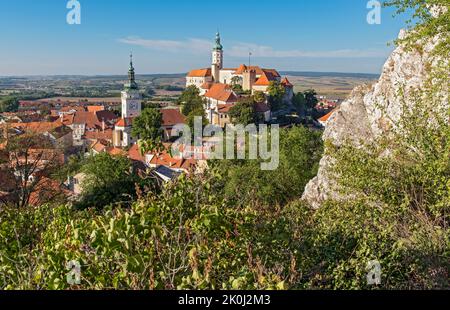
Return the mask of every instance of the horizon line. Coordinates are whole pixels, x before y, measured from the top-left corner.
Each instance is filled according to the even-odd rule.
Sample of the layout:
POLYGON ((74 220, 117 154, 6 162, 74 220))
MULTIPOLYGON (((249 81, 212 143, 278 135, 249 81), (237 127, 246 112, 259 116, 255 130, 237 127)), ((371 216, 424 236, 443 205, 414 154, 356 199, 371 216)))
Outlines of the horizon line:
MULTIPOLYGON (((0 75, 0 78, 15 78, 38 77, 98 77, 127 76, 127 74, 25 74, 21 75, 0 75)), ((347 74, 358 75, 356 74, 363 75, 381 75, 381 73, 359 72, 330 71, 307 71, 285 70, 280 70, 279 73, 287 73, 287 75, 294 73, 301 74, 301 73, 306 74, 314 73, 327 74, 347 74)), ((167 73, 137 73, 136 76, 141 76, 164 75, 186 75, 189 71, 185 72, 167 73)))

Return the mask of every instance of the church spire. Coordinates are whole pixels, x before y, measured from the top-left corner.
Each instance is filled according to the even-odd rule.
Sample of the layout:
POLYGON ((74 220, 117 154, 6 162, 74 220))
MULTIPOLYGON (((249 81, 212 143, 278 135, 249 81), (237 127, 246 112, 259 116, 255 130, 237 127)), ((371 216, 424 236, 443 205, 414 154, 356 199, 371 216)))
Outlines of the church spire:
POLYGON ((222 50, 223 48, 223 46, 221 44, 221 40, 219 31, 217 31, 215 41, 214 50, 222 50))
POLYGON ((128 72, 128 83, 126 84, 125 85, 126 88, 131 89, 136 89, 138 88, 136 83, 135 80, 135 72, 133 64, 133 56, 131 52, 130 54, 130 64, 128 72))

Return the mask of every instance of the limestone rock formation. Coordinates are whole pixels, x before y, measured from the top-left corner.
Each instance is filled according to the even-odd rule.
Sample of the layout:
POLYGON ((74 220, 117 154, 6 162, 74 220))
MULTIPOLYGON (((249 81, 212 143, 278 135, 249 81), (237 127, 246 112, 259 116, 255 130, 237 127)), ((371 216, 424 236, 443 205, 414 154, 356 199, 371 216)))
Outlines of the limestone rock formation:
MULTIPOLYGON (((370 140, 389 131, 398 121, 402 113, 402 104, 398 98, 398 93, 401 86, 405 93, 405 98, 408 98, 408 90, 420 88, 426 80, 430 72, 426 64, 430 58, 430 53, 436 44, 436 40, 422 45, 420 49, 411 51, 401 47, 396 48, 385 63, 379 80, 373 85, 366 85, 355 88, 349 97, 330 118, 323 136, 323 140, 329 140, 337 146, 344 141, 349 140, 356 144, 362 140, 370 140)), ((324 200, 336 197, 332 189, 331 179, 328 174, 331 159, 326 156, 321 160, 318 175, 306 186, 303 198, 314 208, 318 208, 324 200)), ((404 37, 407 33, 402 30, 399 37, 404 37)))

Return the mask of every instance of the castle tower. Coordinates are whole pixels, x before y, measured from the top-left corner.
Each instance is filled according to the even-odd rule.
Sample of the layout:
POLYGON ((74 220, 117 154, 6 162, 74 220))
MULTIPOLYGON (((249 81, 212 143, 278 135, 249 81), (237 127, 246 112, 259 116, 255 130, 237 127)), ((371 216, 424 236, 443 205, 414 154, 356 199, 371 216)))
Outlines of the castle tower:
POLYGON ((212 53, 212 76, 214 80, 214 82, 219 82, 220 80, 220 70, 223 69, 223 47, 221 44, 220 33, 218 32, 216 33, 215 44, 212 53))
POLYGON ((247 66, 243 72, 243 90, 246 91, 251 91, 256 80, 256 71, 253 69, 247 66))
POLYGON ((142 99, 136 82, 135 81, 135 73, 132 58, 132 53, 130 56, 130 65, 128 73, 128 82, 124 85, 124 89, 121 93, 122 107, 122 118, 131 118, 139 116, 141 113, 141 105, 142 99))

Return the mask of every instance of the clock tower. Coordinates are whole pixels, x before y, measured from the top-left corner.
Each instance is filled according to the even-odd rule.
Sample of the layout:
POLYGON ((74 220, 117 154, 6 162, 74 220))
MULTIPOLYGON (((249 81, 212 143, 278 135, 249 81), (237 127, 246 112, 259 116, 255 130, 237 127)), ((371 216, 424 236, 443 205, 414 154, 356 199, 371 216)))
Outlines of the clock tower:
POLYGON ((135 73, 133 65, 132 57, 132 53, 130 56, 130 65, 128 73, 128 82, 124 85, 124 89, 121 93, 122 109, 122 118, 133 118, 139 116, 141 113, 141 105, 142 99, 136 82, 135 81, 135 73))

